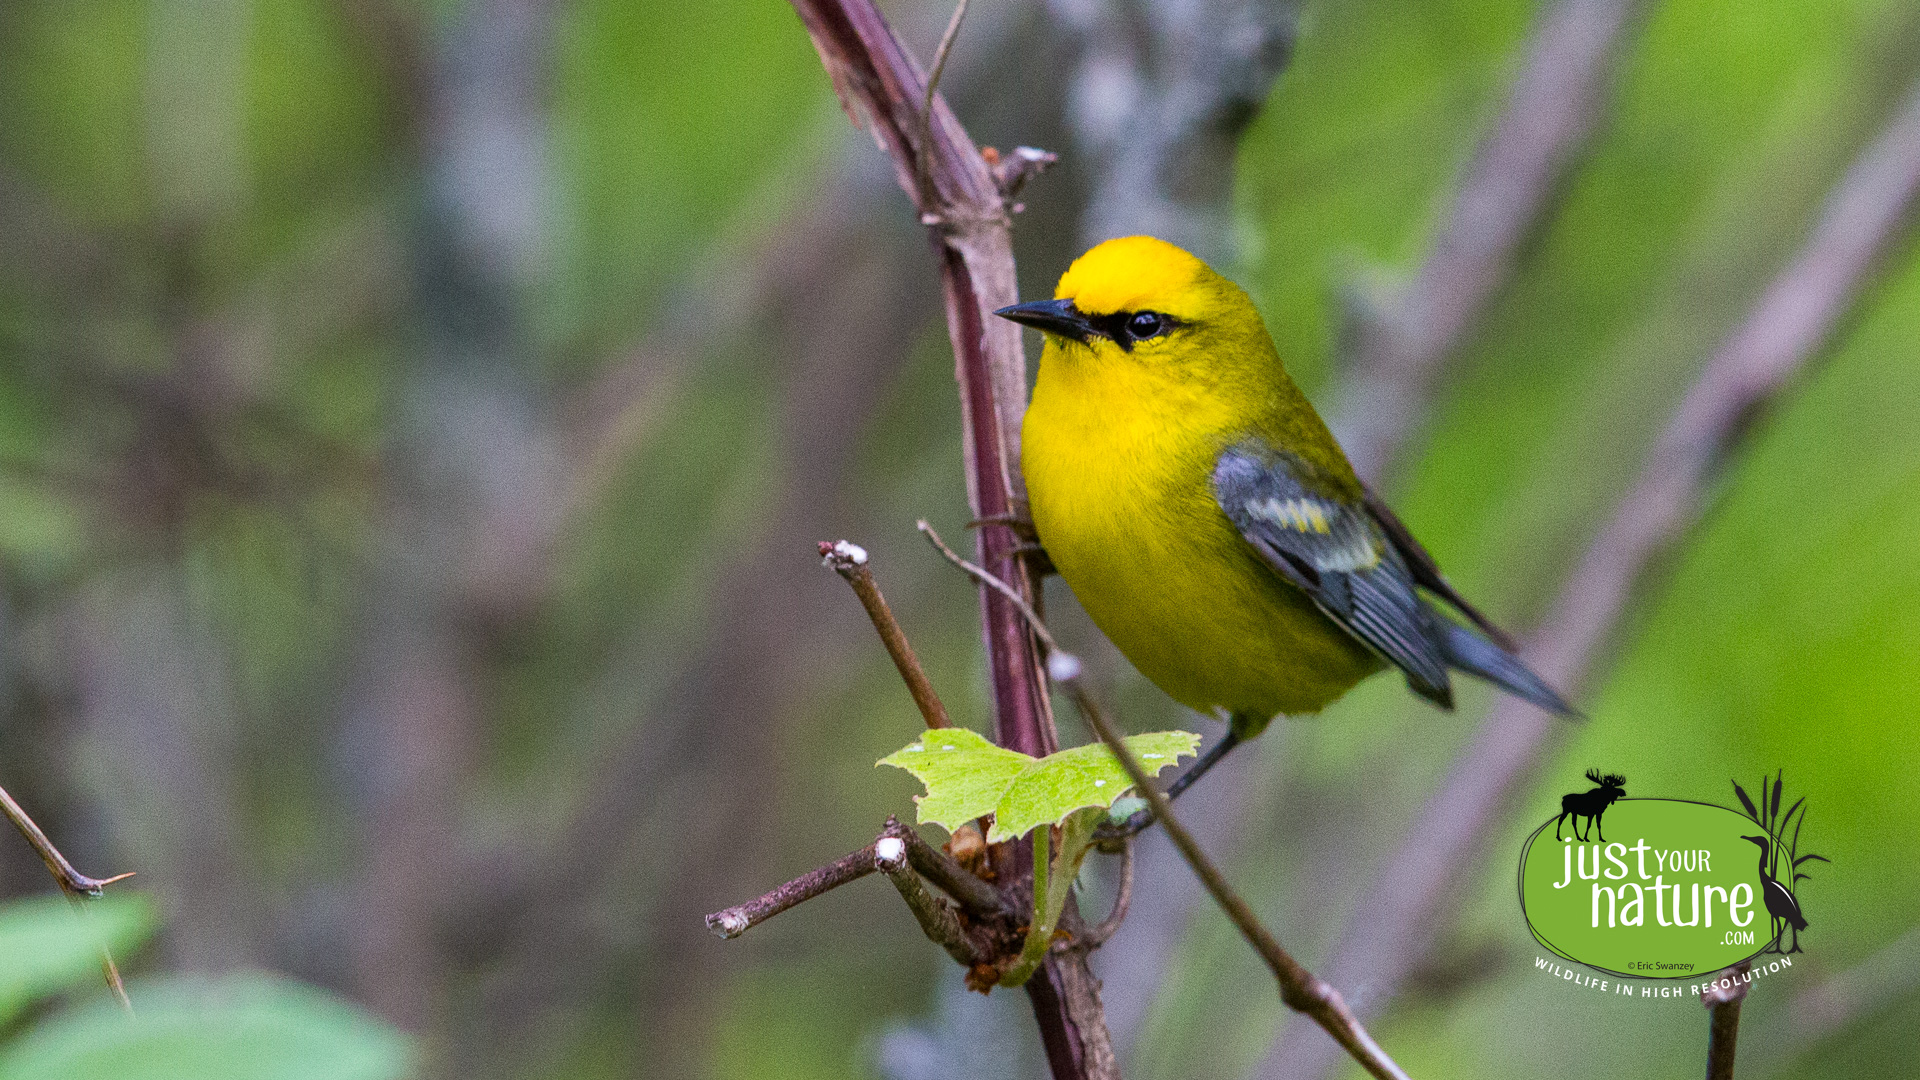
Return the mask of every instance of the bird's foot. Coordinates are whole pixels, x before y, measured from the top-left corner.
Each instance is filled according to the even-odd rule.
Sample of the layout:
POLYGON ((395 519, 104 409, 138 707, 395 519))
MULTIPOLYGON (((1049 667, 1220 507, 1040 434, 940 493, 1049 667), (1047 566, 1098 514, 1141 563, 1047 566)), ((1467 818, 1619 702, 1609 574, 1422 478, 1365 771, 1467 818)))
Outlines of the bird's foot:
POLYGON ((1000 525, 1010 528, 1024 542, 1037 544, 1039 539, 1037 529, 1023 507, 1015 511, 1001 514, 987 515, 971 520, 967 524, 968 530, 994 525, 1000 525))
POLYGON ((1037 531, 1031 519, 1022 513, 991 515, 969 521, 966 527, 971 530, 991 525, 1003 525, 1012 530, 1021 542, 1013 550, 1014 555, 1025 560, 1031 572, 1040 577, 1054 574, 1058 572, 1044 546, 1039 540, 1037 531))
POLYGON ((1104 853, 1116 853, 1130 840, 1155 822, 1155 816, 1150 808, 1137 811, 1122 821, 1105 823, 1095 829, 1093 839, 1095 847, 1104 853))

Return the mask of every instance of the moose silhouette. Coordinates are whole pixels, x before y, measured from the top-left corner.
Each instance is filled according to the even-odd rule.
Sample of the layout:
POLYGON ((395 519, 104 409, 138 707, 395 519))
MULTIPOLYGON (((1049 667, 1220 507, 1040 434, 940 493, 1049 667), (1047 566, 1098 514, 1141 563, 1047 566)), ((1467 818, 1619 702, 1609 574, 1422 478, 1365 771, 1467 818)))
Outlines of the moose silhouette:
POLYGON ((1601 774, 1597 768, 1585 772, 1586 779, 1599 786, 1583 793, 1569 793, 1562 797, 1562 812, 1555 822, 1556 840, 1561 839, 1560 831, 1561 823, 1572 816, 1576 839, 1585 842, 1590 838, 1580 833, 1580 823, 1583 818, 1589 823, 1589 833, 1598 832, 1598 841, 1605 842, 1601 820, 1607 808, 1625 795, 1624 786, 1626 778, 1619 774, 1601 774))

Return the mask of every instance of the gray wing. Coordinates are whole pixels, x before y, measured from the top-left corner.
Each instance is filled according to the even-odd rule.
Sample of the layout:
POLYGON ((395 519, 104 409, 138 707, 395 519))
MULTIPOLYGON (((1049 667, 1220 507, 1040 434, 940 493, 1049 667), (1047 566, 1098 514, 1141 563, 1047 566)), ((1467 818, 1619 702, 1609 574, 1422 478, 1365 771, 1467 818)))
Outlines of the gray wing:
POLYGON ((1444 708, 1452 708, 1449 668, 1467 671, 1549 711, 1577 717, 1578 713, 1516 656, 1512 642, 1448 584, 1433 561, 1393 513, 1369 492, 1358 505, 1318 493, 1331 485, 1308 482, 1315 477, 1313 467, 1298 457, 1249 444, 1227 450, 1216 463, 1212 482, 1215 498, 1246 540, 1283 578, 1306 593, 1331 620, 1404 673, 1410 689, 1444 708), (1419 594, 1418 587, 1425 587, 1455 606, 1485 632, 1476 632, 1436 612, 1419 594))
POLYGON ((1441 619, 1417 595, 1414 577, 1400 554, 1365 507, 1319 494, 1304 482, 1312 468, 1293 455, 1261 453, 1256 447, 1236 447, 1225 452, 1216 464, 1212 484, 1217 501, 1246 540, 1286 580, 1306 593, 1328 618, 1405 674, 1410 689, 1446 709, 1453 705, 1441 619))

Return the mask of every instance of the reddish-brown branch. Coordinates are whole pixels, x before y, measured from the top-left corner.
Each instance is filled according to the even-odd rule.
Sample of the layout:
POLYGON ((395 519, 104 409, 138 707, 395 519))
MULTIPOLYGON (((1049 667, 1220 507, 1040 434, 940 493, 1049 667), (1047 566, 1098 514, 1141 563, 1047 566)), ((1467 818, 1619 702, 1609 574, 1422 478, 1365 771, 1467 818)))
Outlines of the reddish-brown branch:
MULTIPOLYGON (((1804 247, 1771 283, 1744 320, 1718 348, 1672 417, 1638 478, 1568 579, 1542 627, 1521 653, 1530 667, 1554 685, 1575 690, 1587 682, 1627 605, 1653 566, 1686 535, 1702 511, 1716 476, 1757 415, 1812 362, 1858 295, 1882 251, 1900 234, 1920 190, 1920 86, 1914 87, 1891 123, 1837 184, 1804 247)), ((1426 823, 1382 866, 1374 885, 1356 907, 1326 969, 1342 984, 1366 983, 1375 989, 1360 1011, 1370 1015, 1393 997, 1405 972, 1418 966, 1437 919, 1475 858, 1478 848, 1538 765, 1556 720, 1517 698, 1501 697, 1417 820, 1426 823)), ((1329 1072, 1336 1060, 1282 1038, 1259 1075, 1317 1077, 1329 1072)))
POLYGON ((941 946, 955 962, 971 970, 978 964, 989 959, 989 954, 972 943, 951 907, 931 894, 919 875, 911 865, 905 839, 897 835, 886 835, 876 842, 874 864, 893 884, 929 940, 941 946))
MULTIPOLYGON (((960 393, 969 501, 973 519, 991 523, 976 531, 976 561, 1031 601, 1035 585, 1013 526, 1024 500, 1018 465, 1018 425, 1025 405, 1025 367, 1018 327, 990 317, 992 310, 1017 302, 1008 206, 993 170, 939 95, 930 95, 920 68, 869 0, 793 0, 849 115, 874 135, 925 225, 939 265, 960 393)), ((982 587, 982 607, 997 743, 1039 757, 1058 748, 1038 646, 1016 606, 997 592, 982 587)), ((1082 953, 1055 954, 1027 985, 1055 1078, 1118 1076, 1093 980, 1082 953)), ((995 862, 1014 871, 1003 876, 1002 889, 1021 890, 1020 868, 1031 864, 1016 851, 1003 851, 995 862)))

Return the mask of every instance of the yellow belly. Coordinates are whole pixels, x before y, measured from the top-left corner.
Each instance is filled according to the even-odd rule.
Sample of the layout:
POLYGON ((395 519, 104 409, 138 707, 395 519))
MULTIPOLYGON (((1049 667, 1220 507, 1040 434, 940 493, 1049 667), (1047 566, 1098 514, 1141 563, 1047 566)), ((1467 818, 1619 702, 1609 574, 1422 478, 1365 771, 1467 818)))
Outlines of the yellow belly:
POLYGON ((1076 387, 1050 386, 1044 367, 1023 431, 1023 463, 1035 527, 1055 566, 1097 625, 1144 675, 1182 704, 1205 712, 1218 707, 1255 717, 1317 712, 1381 666, 1377 658, 1318 611, 1309 600, 1259 560, 1212 498, 1209 482, 1214 461, 1234 435, 1209 432, 1203 418, 1173 402, 1147 413, 1121 388, 1076 387))

